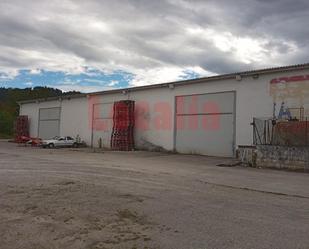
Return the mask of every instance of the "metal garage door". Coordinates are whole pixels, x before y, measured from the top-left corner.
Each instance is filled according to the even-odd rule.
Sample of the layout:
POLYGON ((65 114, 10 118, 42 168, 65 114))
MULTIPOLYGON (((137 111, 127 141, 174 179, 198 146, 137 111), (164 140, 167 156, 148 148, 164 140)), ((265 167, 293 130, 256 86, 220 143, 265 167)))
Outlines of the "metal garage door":
POLYGON ((234 143, 235 121, 235 92, 224 92, 222 93, 216 93, 185 96, 180 96, 176 97, 176 142, 175 140, 176 151, 182 153, 199 154, 215 156, 234 156, 234 143))
POLYGON ((97 147, 99 146, 99 141, 101 138, 102 144, 102 146, 106 148, 110 148, 111 135, 113 126, 113 103, 102 103, 98 104, 94 104, 93 108, 92 137, 92 146, 97 147))
POLYGON ((39 111, 39 137, 43 139, 47 139, 51 138, 55 136, 59 136, 60 130, 60 113, 61 109, 60 107, 56 107, 54 108, 40 108, 39 111))

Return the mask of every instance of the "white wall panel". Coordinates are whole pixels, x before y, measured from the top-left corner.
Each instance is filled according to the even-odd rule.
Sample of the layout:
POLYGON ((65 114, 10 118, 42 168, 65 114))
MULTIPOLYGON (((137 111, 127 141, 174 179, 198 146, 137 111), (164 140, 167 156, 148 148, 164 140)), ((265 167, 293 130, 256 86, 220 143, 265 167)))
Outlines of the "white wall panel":
POLYGON ((176 97, 176 147, 176 151, 181 153, 198 154, 217 156, 234 156, 234 125, 235 92, 222 92, 220 93, 202 94, 176 97))
POLYGON ((41 120, 39 124, 39 137, 43 139, 50 139, 56 136, 58 136, 60 135, 59 128, 60 124, 60 120, 41 120))
POLYGON ((39 112, 40 120, 45 120, 60 119, 60 114, 61 108, 57 107, 55 108, 41 108, 39 112))
POLYGON ((61 103, 62 108, 61 113, 61 117, 60 132, 61 136, 70 136, 76 138, 78 134, 78 136, 90 146, 91 140, 91 108, 92 108, 89 104, 88 100, 85 96, 84 98, 80 98, 64 99, 61 103))
POLYGON ((92 129, 93 127, 92 136, 93 146, 95 147, 99 147, 100 140, 101 142, 102 147, 106 148, 110 148, 112 130, 113 128, 113 103, 95 103, 93 106, 93 124, 92 129))
POLYGON ((177 96, 176 99, 177 106, 176 110, 177 114, 189 114, 196 113, 200 114, 219 113, 234 113, 234 92, 225 92, 223 93, 217 93, 201 94, 181 96, 177 96))
POLYGON ((39 127, 38 136, 43 139, 49 139, 60 135, 60 118, 61 108, 59 107, 53 107, 51 108, 40 108, 39 111, 39 127))
MULTIPOLYGON (((189 154, 197 154, 228 157, 233 156, 234 152, 234 118, 233 114, 215 114, 213 115, 200 115, 196 116, 199 125, 197 128, 191 129, 188 126, 184 129, 177 130, 176 139, 176 148, 177 152, 189 154), (202 125, 203 123, 208 123, 208 125, 202 125), (206 122, 202 119, 208 120, 206 122), (213 123, 219 123, 217 124, 211 124, 213 123)), ((183 116, 184 122, 189 123, 192 116, 183 116)))

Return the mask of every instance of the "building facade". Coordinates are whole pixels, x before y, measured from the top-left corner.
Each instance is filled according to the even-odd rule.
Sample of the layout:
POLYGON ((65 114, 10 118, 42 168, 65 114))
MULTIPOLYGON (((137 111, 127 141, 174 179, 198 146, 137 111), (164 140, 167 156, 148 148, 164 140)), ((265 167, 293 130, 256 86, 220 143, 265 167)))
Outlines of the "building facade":
POLYGON ((289 113, 295 118, 302 119, 309 115, 309 64, 298 65, 216 76, 191 80, 100 92, 55 98, 42 99, 20 102, 20 115, 28 115, 30 122, 30 135, 34 137, 49 138, 56 135, 77 137, 77 135, 90 146, 97 147, 100 139, 105 147, 109 148, 113 122, 113 102, 123 100, 135 100, 135 126, 134 135, 136 149, 160 149, 182 153, 210 155, 215 156, 234 156, 238 145, 252 145, 253 129, 250 124, 254 117, 272 118, 289 113))

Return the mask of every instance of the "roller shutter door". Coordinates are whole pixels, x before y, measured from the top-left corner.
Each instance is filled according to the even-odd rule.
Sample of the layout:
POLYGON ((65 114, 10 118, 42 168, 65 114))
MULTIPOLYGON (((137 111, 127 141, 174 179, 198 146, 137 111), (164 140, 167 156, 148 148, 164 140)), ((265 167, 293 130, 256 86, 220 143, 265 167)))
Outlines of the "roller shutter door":
POLYGON ((55 136, 59 136, 60 134, 60 115, 61 109, 60 107, 57 107, 53 108, 40 108, 39 111, 39 137, 43 139, 49 139, 55 136))
POLYGON ((235 92, 225 92, 221 93, 201 94, 200 95, 180 96, 176 97, 176 134, 175 143, 176 151, 182 153, 229 157, 234 155, 234 144, 235 122, 235 92))

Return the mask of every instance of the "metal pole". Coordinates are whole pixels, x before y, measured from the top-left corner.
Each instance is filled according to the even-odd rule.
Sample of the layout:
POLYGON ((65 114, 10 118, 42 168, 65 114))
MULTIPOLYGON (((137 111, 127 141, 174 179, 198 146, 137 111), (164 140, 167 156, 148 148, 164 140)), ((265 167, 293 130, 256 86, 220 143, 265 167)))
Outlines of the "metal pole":
POLYGON ((305 145, 308 146, 308 119, 306 116, 306 135, 305 136, 306 140, 305 145))
POLYGON ((304 170, 305 172, 309 172, 309 150, 306 146, 307 150, 307 163, 305 165, 305 169, 304 170))
POLYGON ((274 120, 272 120, 272 124, 271 133, 271 143, 269 144, 273 145, 274 141, 274 120))
POLYGON ((306 127, 305 132, 306 130, 306 137, 305 135, 306 140, 305 145, 306 143, 305 150, 307 150, 307 162, 306 162, 304 171, 307 172, 309 172, 309 155, 308 140, 308 119, 306 116, 306 127))
MULTIPOLYGON (((257 132, 256 133, 258 136, 260 142, 260 146, 262 144, 262 140, 259 133, 258 129, 256 129, 257 132)), ((255 125, 255 127, 256 127, 256 126, 255 125)))
POLYGON ((253 130, 253 144, 256 145, 256 133, 255 122, 255 118, 253 118, 253 124, 252 122, 253 130))
POLYGON ((263 137, 264 141, 264 145, 266 145, 266 139, 267 133, 266 122, 268 121, 264 120, 264 132, 263 137))
POLYGON ((91 148, 93 148, 94 133, 94 104, 93 102, 91 109, 92 107, 92 111, 91 120, 92 118, 91 127, 91 148))
POLYGON ((270 131, 269 124, 269 120, 267 120, 267 143, 269 146, 270 142, 270 131))

